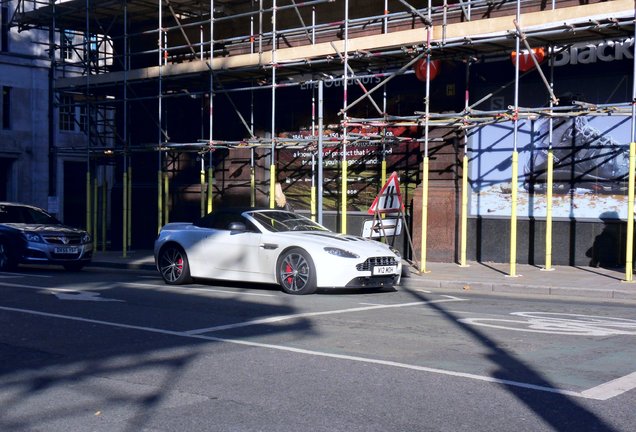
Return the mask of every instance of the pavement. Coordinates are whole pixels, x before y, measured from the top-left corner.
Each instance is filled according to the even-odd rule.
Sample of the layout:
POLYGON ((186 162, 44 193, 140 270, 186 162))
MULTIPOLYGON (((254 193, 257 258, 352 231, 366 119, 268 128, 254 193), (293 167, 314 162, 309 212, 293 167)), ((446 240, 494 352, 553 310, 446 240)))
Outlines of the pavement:
MULTIPOLYGON (((601 268, 582 266, 554 266, 549 272, 536 265, 517 264, 515 277, 509 276, 511 266, 507 263, 469 262, 465 268, 455 263, 446 263, 428 262, 424 273, 407 265, 402 281, 402 285, 412 289, 437 290, 448 292, 465 293, 469 292, 497 294, 517 294, 531 296, 551 296, 572 299, 607 301, 636 301, 636 282, 625 282, 626 275, 625 268, 601 268)), ((99 251, 94 254, 92 267, 151 270, 156 271, 152 251, 146 250, 128 250, 124 258, 122 251, 99 251)))

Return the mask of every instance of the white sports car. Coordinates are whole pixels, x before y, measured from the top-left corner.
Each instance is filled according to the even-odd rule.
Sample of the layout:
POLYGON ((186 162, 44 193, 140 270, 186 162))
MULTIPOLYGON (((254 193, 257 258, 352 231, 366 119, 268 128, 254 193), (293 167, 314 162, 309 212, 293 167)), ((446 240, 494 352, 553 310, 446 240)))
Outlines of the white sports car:
POLYGON ((401 258, 398 251, 388 245, 379 242, 350 235, 337 234, 301 215, 283 210, 227 209, 210 213, 195 223, 169 223, 163 227, 154 245, 154 253, 156 266, 167 284, 185 284, 196 278, 279 284, 287 294, 311 294, 319 287, 329 288, 346 287, 379 287, 399 284, 402 269, 401 258))

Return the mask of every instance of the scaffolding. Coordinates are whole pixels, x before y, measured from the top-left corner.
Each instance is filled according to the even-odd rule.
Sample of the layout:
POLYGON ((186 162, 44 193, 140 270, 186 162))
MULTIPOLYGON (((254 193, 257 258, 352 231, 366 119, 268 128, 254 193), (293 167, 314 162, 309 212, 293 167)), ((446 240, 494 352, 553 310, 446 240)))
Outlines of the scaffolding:
MULTIPOLYGON (((437 138, 428 135, 435 128, 455 129, 464 140, 457 156, 462 158, 462 194, 460 263, 466 266, 467 129, 510 120, 514 125, 514 167, 518 120, 525 119, 569 117, 584 115, 621 115, 635 117, 633 100, 621 104, 593 105, 581 101, 561 107, 534 53, 530 57, 536 68, 522 73, 517 60, 514 78, 502 88, 473 101, 468 82, 471 64, 499 59, 537 47, 548 47, 547 61, 564 48, 583 42, 631 37, 634 33, 634 4, 624 0, 581 4, 577 1, 504 0, 496 3, 488 0, 428 1, 387 0, 374 2, 347 0, 284 1, 280 0, 158 0, 154 2, 130 0, 19 0, 12 21, 20 30, 39 29, 48 31, 51 66, 52 111, 80 105, 83 114, 76 120, 86 135, 86 145, 60 149, 52 144, 56 154, 69 151, 87 155, 87 226, 96 219, 94 172, 100 163, 119 164, 122 175, 122 239, 124 256, 131 243, 131 211, 132 157, 136 154, 157 154, 157 230, 170 219, 170 182, 182 168, 184 153, 198 154, 200 207, 201 214, 212 210, 215 187, 215 159, 221 150, 246 152, 250 173, 251 205, 256 203, 256 194, 267 196, 273 208, 277 150, 289 148, 306 148, 312 151, 312 215, 322 222, 323 172, 323 147, 325 139, 341 148, 340 231, 347 232, 348 146, 355 146, 356 140, 378 143, 383 149, 401 140, 386 138, 390 127, 422 127, 423 138, 415 139, 422 149, 422 233, 420 271, 426 272, 427 203, 429 147, 437 138), (430 108, 431 67, 433 59, 458 61, 466 66, 465 104, 462 111, 433 113, 430 108), (316 115, 316 91, 312 91, 311 133, 301 138, 281 138, 278 120, 285 107, 276 91, 302 87, 316 89, 318 102, 316 115), (399 76, 413 73, 413 67, 425 62, 425 110, 404 116, 387 113, 387 84, 399 76), (198 100, 202 115, 197 139, 180 140, 166 109, 185 100, 198 100), (518 101, 519 85, 526 75, 540 73, 550 105, 542 107, 522 107, 518 101), (339 131, 338 137, 325 137, 323 88, 336 82, 342 89, 342 103, 332 128, 339 131), (515 104, 495 111, 479 109, 500 90, 512 86, 515 90, 515 104), (244 129, 223 134, 214 120, 220 107, 231 109, 244 129), (157 132, 132 136, 132 116, 144 110, 148 126, 157 132), (269 124, 261 119, 259 132, 255 113, 268 111, 254 97, 265 93, 270 95, 269 124), (248 114, 234 99, 245 94, 252 95, 248 114), (362 95, 350 102, 351 85, 362 95), (270 176, 259 172, 258 160, 270 176)), ((516 276, 516 217, 514 204, 511 217, 510 276, 516 276)), ((386 178, 386 163, 383 151, 380 187, 386 178)), ((546 256, 546 268, 552 267, 546 256)))

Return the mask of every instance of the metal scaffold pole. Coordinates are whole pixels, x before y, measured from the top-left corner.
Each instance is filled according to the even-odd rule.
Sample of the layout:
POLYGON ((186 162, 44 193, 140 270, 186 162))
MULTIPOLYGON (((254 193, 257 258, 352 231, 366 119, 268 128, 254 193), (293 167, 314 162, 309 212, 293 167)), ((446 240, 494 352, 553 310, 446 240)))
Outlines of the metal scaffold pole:
MULTIPOLYGON (((467 260, 467 231, 468 209, 468 179, 469 175, 468 168, 468 155, 469 151, 468 130, 464 130, 464 154, 462 158, 462 173, 461 196, 460 244, 460 267, 468 267, 467 260)), ((469 56, 466 60, 465 87, 465 104, 464 113, 468 115, 470 92, 470 69, 471 59, 469 56)))
POLYGON ((158 54, 159 71, 158 90, 158 166, 157 184, 158 190, 158 209, 157 207, 158 224, 157 231, 159 232, 163 225, 163 182, 162 143, 163 128, 162 115, 162 84, 163 62, 163 29, 162 0, 158 0, 158 27, 157 32, 158 54))
POLYGON ((342 131, 341 162, 341 221, 340 232, 346 234, 347 232, 347 212, 348 202, 347 198, 348 190, 348 160, 347 155, 348 133, 348 115, 347 113, 349 64, 348 61, 349 56, 348 52, 349 46, 348 34, 349 30, 349 1, 345 0, 344 6, 345 10, 344 27, 344 35, 343 64, 344 62, 343 74, 344 78, 343 83, 343 92, 342 131))
MULTIPOLYGON (((511 189, 511 205, 510 228, 510 264, 509 277, 516 277, 517 245, 517 203, 518 181, 518 128, 519 118, 518 114, 519 108, 519 67, 520 61, 515 61, 515 68, 514 104, 513 113, 513 151, 511 156, 512 160, 511 189)), ((517 27, 516 34, 515 47, 515 51, 519 57, 521 33, 517 27)), ((520 23, 520 10, 521 12, 520 0, 517 0, 516 23, 520 23)))
POLYGON ((273 0, 272 15, 272 37, 271 60, 271 78, 272 82, 271 95, 271 144, 270 179, 269 204, 270 208, 275 208, 275 203, 276 163, 276 131, 275 126, 276 90, 276 43, 276 0, 273 0))
MULTIPOLYGON (((553 119, 551 116, 548 121, 549 123, 549 134, 548 138, 549 144, 547 152, 547 173, 546 208, 546 224, 545 247, 546 252, 544 271, 551 271, 555 268, 552 267, 552 243, 553 221, 553 174, 554 158, 552 144, 553 146, 553 119)), ((550 86, 553 87, 554 83, 554 63, 553 59, 550 63, 550 86)), ((550 107, 554 108, 554 99, 550 99, 550 107)), ((551 46, 549 52, 551 53, 552 48, 551 46)))
POLYGON ((429 177, 429 127, 430 105, 430 83, 431 41, 432 24, 431 15, 431 0, 428 0, 428 20, 426 28, 426 74, 425 109, 424 146, 424 153, 422 165, 422 203, 421 228, 420 273, 427 273, 426 263, 427 259, 427 236, 428 214, 428 199, 429 177))
MULTIPOLYGON (((633 282, 634 228, 634 206, 636 159, 636 140, 635 136, 636 132, 636 56, 633 61, 632 78, 632 95, 631 118, 631 130, 629 150, 628 198, 628 204, 626 217, 627 221, 625 271, 625 282, 633 282)), ((636 39, 636 6, 635 4, 634 15, 634 36, 636 39)))
POLYGON ((214 69, 213 65, 214 57, 214 0, 210 0, 210 33, 209 37, 210 41, 209 68, 209 126, 209 147, 208 158, 207 193, 207 205, 206 212, 209 213, 213 211, 214 174, 213 159, 213 150, 212 146, 213 142, 213 124, 214 102, 214 69))
POLYGON ((89 9, 89 0, 86 0, 85 4, 86 10, 86 14, 85 21, 86 29, 84 41, 84 56, 86 78, 85 107, 86 112, 87 156, 86 193, 86 221, 87 231, 93 235, 93 248, 96 249, 97 245, 97 234, 92 226, 92 213, 91 184, 91 165, 90 161, 91 143, 91 126, 90 103, 90 63, 91 59, 90 48, 90 32, 89 9))
POLYGON ((128 150, 128 90, 128 69, 129 65, 128 58, 128 15, 127 2, 124 2, 124 85, 123 92, 124 96, 123 107, 123 128, 124 144, 123 167, 122 202, 123 211, 122 220, 122 256, 126 257, 131 241, 131 193, 132 189, 131 184, 128 150))
POLYGON ((317 199, 317 220, 321 225, 323 222, 323 189, 324 185, 323 174, 323 137, 324 133, 323 118, 323 82, 319 80, 318 85, 318 161, 317 184, 318 182, 317 199))

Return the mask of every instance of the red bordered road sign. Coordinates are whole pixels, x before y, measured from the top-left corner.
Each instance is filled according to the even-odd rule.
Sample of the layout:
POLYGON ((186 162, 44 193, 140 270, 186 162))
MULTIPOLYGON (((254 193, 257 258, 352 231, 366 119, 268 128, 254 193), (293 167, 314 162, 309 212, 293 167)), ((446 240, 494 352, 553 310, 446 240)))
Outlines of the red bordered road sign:
POLYGON ((393 172, 376 197, 368 211, 368 214, 400 212, 404 211, 404 207, 399 185, 399 181, 397 173, 393 172))

